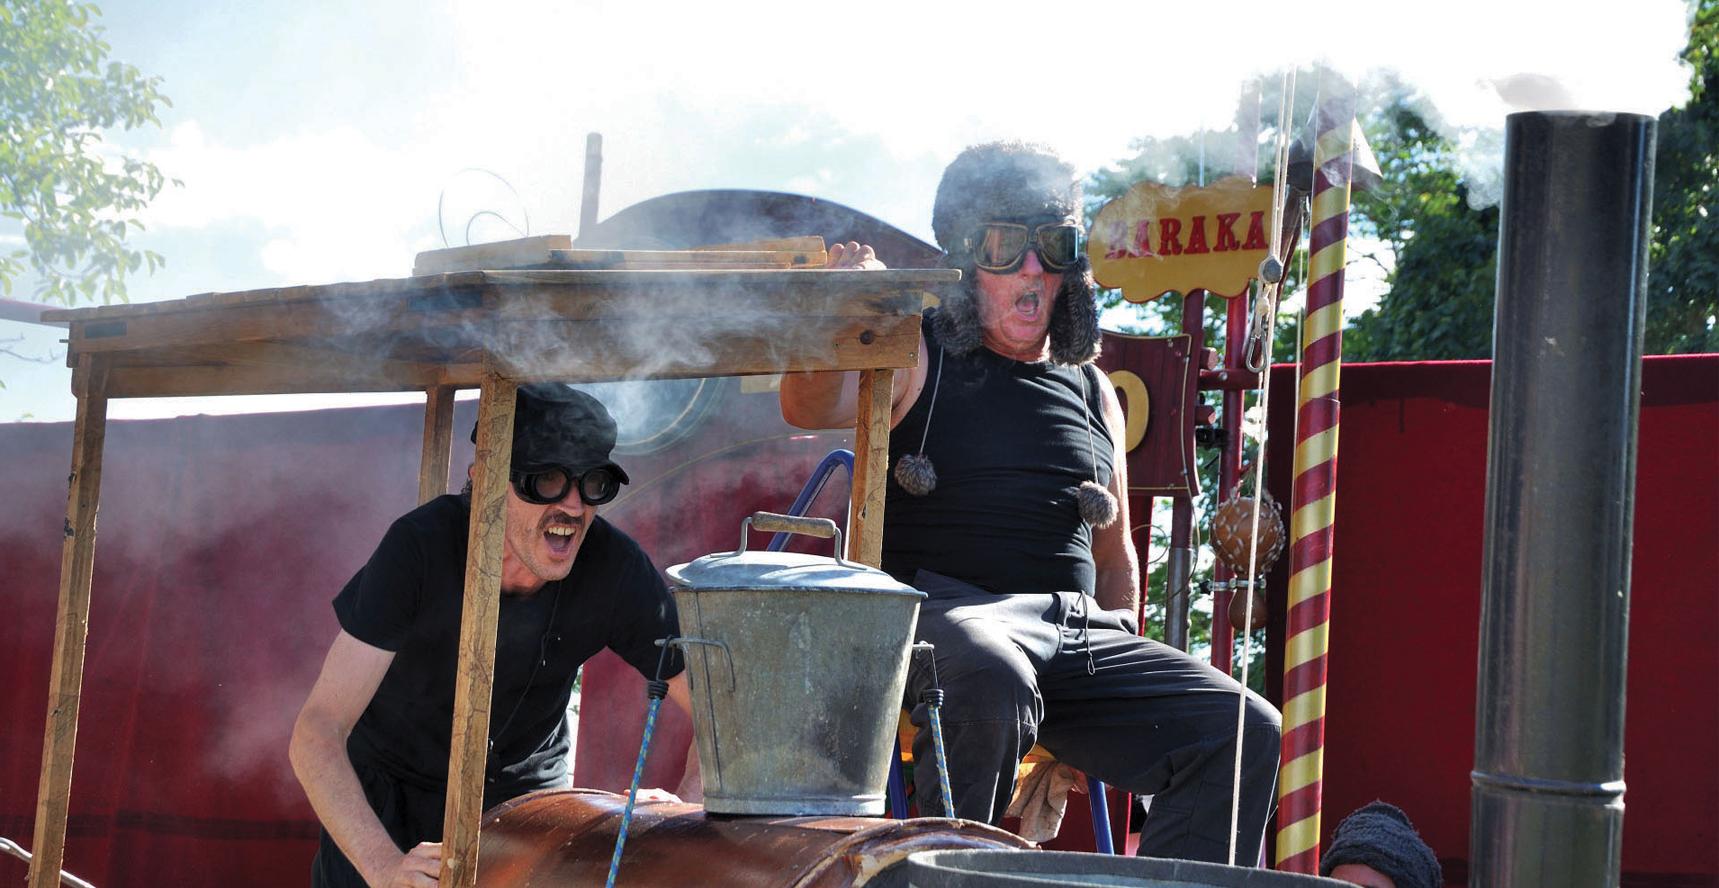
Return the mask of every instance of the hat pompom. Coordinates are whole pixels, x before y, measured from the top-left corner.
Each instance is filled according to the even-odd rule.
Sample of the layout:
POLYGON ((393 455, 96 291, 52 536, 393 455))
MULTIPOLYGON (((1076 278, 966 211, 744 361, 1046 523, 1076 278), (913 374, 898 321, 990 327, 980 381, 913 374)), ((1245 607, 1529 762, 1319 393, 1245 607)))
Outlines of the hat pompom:
POLYGON ((908 493, 915 496, 926 496, 935 489, 937 482, 936 472, 930 459, 922 454, 906 454, 899 458, 893 471, 893 475, 898 484, 908 493))
POLYGON ((1082 483, 1077 492, 1077 505, 1080 516, 1087 523, 1095 528, 1106 528, 1117 519, 1119 512, 1117 500, 1110 491, 1093 481, 1089 480, 1082 483))

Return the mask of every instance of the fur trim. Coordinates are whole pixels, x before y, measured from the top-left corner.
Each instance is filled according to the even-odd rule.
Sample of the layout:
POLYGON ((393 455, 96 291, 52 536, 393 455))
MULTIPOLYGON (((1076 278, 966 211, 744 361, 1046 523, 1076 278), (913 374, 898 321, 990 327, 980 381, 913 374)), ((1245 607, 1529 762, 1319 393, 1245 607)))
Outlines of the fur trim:
POLYGON ((963 356, 975 352, 982 344, 982 324, 978 315, 969 266, 963 273, 963 280, 960 285, 945 292, 939 306, 932 312, 932 324, 937 339, 948 353, 963 356))
POLYGON ((1113 494, 1093 481, 1089 480, 1081 483, 1077 491, 1077 507, 1082 520, 1095 528, 1104 528, 1115 522, 1119 513, 1119 506, 1113 494))
POLYGON ((893 472, 894 478, 904 491, 914 496, 926 496, 935 489, 937 482, 936 472, 930 459, 922 454, 905 454, 899 458, 893 472))
POLYGON ((1098 308, 1096 302, 1098 288, 1092 276, 1088 257, 1081 255, 1075 266, 1064 272, 1049 327, 1051 359, 1053 363, 1072 366, 1089 363, 1097 358, 1102 350, 1098 308))

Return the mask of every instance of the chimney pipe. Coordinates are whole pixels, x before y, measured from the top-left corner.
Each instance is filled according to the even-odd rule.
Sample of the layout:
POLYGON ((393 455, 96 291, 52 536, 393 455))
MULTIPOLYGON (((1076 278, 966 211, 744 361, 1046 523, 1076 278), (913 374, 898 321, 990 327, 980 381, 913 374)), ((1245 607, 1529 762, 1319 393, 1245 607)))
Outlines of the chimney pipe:
POLYGON ((1656 120, 1622 113, 1526 112, 1507 117, 1493 357, 1470 850, 1470 885, 1616 886, 1619 880, 1623 811, 1623 755, 1628 599, 1647 254, 1656 120))

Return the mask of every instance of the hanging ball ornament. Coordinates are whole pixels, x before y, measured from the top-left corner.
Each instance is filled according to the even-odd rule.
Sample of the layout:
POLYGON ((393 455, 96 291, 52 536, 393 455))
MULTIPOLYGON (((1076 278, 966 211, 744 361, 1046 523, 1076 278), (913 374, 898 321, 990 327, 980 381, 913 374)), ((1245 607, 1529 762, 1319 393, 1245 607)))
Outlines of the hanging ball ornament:
POLYGON ((909 494, 915 496, 926 496, 935 489, 937 482, 936 472, 930 459, 922 454, 906 454, 899 458, 893 471, 893 475, 898 484, 909 494))
MULTIPOLYGON (((1215 510, 1213 519, 1212 542, 1216 555, 1236 576, 1245 578, 1248 573, 1255 505, 1253 498, 1236 496, 1220 504, 1215 510)), ((1258 523, 1259 542, 1257 556, 1257 575, 1264 576, 1283 550, 1286 534, 1279 504, 1268 493, 1264 496, 1265 508, 1260 511, 1258 523)))
POLYGON ((1118 518, 1119 508, 1116 498, 1110 491, 1093 481, 1089 480, 1082 483, 1077 492, 1077 508, 1083 521, 1095 528, 1106 528, 1118 518))

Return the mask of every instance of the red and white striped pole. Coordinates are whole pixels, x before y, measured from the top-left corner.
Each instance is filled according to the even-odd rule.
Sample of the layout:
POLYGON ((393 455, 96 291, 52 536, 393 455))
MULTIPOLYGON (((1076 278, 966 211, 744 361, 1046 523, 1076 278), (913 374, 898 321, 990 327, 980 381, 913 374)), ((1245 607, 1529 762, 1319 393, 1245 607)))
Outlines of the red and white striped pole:
POLYGON ((1302 360, 1293 469, 1286 653, 1284 659, 1282 764, 1280 772, 1276 860, 1278 870, 1314 874, 1318 873, 1325 702, 1335 506, 1341 355, 1342 305, 1356 98, 1350 87, 1326 77, 1318 103, 1311 215, 1309 284, 1302 338, 1302 360))

